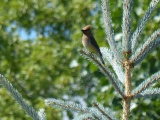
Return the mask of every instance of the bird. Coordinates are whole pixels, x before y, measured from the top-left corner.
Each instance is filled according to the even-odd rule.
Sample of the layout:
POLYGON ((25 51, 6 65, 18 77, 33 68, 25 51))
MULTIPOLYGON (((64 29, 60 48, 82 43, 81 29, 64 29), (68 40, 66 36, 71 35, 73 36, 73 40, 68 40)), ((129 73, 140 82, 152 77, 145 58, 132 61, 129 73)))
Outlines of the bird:
POLYGON ((80 30, 83 32, 82 41, 83 46, 92 53, 95 53, 97 56, 98 54, 98 56, 103 64, 105 64, 105 63, 102 57, 103 57, 98 45, 91 31, 91 25, 87 25, 80 30))

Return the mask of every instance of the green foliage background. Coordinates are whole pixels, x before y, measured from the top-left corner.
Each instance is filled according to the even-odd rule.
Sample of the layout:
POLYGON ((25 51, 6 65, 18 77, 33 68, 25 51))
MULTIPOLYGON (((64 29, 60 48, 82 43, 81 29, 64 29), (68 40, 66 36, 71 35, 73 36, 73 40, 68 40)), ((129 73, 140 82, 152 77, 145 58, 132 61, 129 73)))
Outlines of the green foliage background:
MULTIPOLYGON (((104 29, 103 19, 101 9, 101 4, 99 0, 87 0, 83 1, 77 0, 69 0, 71 1, 63 0, 1 0, 0 5, 0 73, 4 75, 18 90, 29 104, 33 106, 37 111, 41 108, 45 108, 48 120, 61 120, 63 117, 61 110, 56 108, 46 107, 43 102, 47 98, 54 98, 74 101, 78 102, 80 101, 74 99, 78 96, 84 99, 88 106, 91 106, 93 101, 97 101, 107 107, 109 107, 118 113, 118 117, 120 118, 122 108, 120 100, 112 87, 108 82, 108 81, 92 63, 86 60, 79 54, 78 50, 82 48, 81 39, 82 34, 80 29, 90 23, 93 27, 93 32, 100 46, 108 46, 104 29), (22 30, 26 32, 28 37, 25 40, 26 35, 22 34, 22 30), (33 37, 31 37, 33 32, 37 34, 33 37)), ((29 120, 31 119, 17 104, 2 86, 0 86, 0 118, 3 120, 29 120)), ((133 102, 136 107, 132 110, 131 119, 136 120, 134 119, 158 120, 160 117, 159 113, 160 111, 160 104, 158 98, 154 98, 150 99, 137 99, 133 102)), ((159 48, 158 48, 153 52, 138 66, 134 68, 133 75, 133 86, 137 85, 143 80, 160 69, 160 64, 159 58, 160 58, 159 48)), ((122 1, 116 0, 111 0, 111 13, 114 29, 116 34, 121 33, 122 15, 122 1)), ((141 1, 135 0, 133 9, 132 20, 132 28, 134 31, 148 6, 150 1, 142 0, 141 1)), ((159 27, 160 21, 155 18, 159 16, 160 4, 152 16, 150 21, 146 26, 144 31, 139 40, 139 45, 141 45, 151 33, 159 27)), ((72 114, 67 111, 69 118, 73 118, 72 114)), ((117 42, 121 41, 121 38, 117 41, 117 42)), ((156 85, 157 88, 160 85, 156 85)))

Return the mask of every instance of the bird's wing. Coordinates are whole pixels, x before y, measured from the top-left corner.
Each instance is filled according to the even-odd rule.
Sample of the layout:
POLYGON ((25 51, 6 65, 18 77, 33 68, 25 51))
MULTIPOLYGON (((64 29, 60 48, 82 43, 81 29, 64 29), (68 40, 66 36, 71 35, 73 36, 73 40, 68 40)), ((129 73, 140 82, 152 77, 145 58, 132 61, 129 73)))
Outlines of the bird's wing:
POLYGON ((94 37, 92 36, 90 36, 90 40, 92 45, 100 52, 99 46, 98 45, 94 37))
POLYGON ((92 45, 97 49, 99 54, 98 54, 102 63, 105 64, 105 63, 102 57, 102 54, 96 41, 93 36, 90 37, 91 41, 90 39, 92 45))

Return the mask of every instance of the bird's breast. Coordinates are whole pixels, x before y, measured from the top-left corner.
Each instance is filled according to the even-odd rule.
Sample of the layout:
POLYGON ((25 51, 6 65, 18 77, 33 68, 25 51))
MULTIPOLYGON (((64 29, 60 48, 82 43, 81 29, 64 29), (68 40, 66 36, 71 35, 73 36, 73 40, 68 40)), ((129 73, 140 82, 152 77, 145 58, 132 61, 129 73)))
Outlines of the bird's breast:
POLYGON ((98 50, 92 45, 90 40, 89 37, 88 37, 84 35, 82 38, 82 43, 84 47, 90 51, 90 52, 95 53, 97 54, 98 52, 98 50))
POLYGON ((91 43, 88 37, 87 36, 83 36, 82 39, 82 43, 85 48, 88 48, 89 47, 91 43))

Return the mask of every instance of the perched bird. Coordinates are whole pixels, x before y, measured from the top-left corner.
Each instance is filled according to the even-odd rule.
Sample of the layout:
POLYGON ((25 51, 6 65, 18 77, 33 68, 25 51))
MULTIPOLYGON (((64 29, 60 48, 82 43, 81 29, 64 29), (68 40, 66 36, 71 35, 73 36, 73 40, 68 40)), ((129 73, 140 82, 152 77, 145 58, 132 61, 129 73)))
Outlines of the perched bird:
POLYGON ((91 52, 94 53, 99 56, 100 59, 103 64, 105 64, 102 57, 102 54, 96 41, 90 29, 91 29, 91 25, 88 25, 84 27, 84 29, 83 27, 81 31, 83 32, 82 41, 83 46, 91 52))

